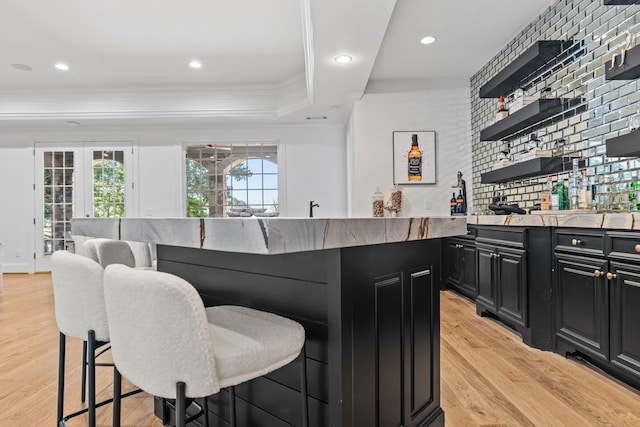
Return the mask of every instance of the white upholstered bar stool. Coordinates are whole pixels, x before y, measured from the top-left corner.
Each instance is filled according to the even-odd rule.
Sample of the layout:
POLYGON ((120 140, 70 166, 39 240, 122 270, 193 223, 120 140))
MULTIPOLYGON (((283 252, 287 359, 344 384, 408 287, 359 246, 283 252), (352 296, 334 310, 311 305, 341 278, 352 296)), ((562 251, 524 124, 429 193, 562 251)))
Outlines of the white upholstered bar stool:
MULTIPOLYGON (((89 258, 64 251, 55 251, 52 256, 52 275, 54 290, 54 300, 56 320, 60 331, 59 352, 58 402, 57 419, 58 424, 64 425, 67 419, 88 411, 89 421, 89 426, 95 426, 95 410, 97 406, 95 400, 95 350, 110 341, 104 300, 103 281, 104 270, 102 266, 89 258), (65 358, 66 336, 83 340, 90 357, 85 358, 88 362, 89 384, 89 396, 88 408, 65 417, 63 409, 65 378, 65 358)), ((83 368, 83 395, 84 391, 84 366, 83 368)))
POLYGON ((230 424, 235 427, 235 395, 233 386, 264 375, 294 361, 302 351, 301 375, 302 425, 308 426, 308 414, 304 352, 305 332, 301 325, 289 319, 270 313, 239 306, 219 306, 206 308, 194 287, 186 281, 174 275, 150 270, 136 270, 120 265, 110 265, 105 270, 104 287, 113 358, 116 366, 114 384, 114 427, 120 425, 119 387, 121 374, 138 387, 154 395, 167 399, 176 399, 176 426, 185 426, 186 398, 196 399, 204 398, 205 426, 208 422, 207 397, 229 386, 231 402, 230 424))
POLYGON ((125 241, 101 238, 97 238, 95 239, 90 239, 83 243, 83 251, 87 256, 105 267, 111 264, 122 264, 131 267, 136 267, 136 262, 133 252, 129 244, 125 241))
MULTIPOLYGON (((136 260, 130 245, 125 241, 103 238, 94 238, 85 241, 82 245, 81 253, 98 263, 104 268, 109 265, 115 263, 127 265, 132 267, 136 265, 136 260)), ((86 391, 86 379, 89 360, 87 356, 87 342, 83 342, 83 363, 82 378, 81 401, 85 403, 86 391)))

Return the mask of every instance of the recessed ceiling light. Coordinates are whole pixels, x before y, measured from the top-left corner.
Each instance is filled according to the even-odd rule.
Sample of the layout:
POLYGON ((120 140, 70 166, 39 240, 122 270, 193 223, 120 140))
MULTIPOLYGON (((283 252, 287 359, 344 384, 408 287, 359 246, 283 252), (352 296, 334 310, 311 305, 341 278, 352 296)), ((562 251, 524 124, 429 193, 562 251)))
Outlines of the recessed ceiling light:
POLYGON ((339 55, 334 58, 335 61, 342 64, 350 63, 352 61, 352 57, 348 55, 339 55))
POLYGON ((63 63, 56 63, 55 66, 55 68, 62 71, 66 71, 69 70, 69 66, 67 64, 63 63))
POLYGON ((80 126, 80 123, 76 121, 67 121, 64 123, 68 126, 72 127, 76 127, 80 126))
POLYGON ((32 69, 32 67, 25 64, 17 63, 12 64, 13 69, 14 68, 23 71, 31 71, 32 69))
POLYGON ((193 68, 194 69, 198 69, 202 68, 202 63, 194 60, 189 63, 189 67, 193 68))
POLYGON ((425 37, 420 40, 421 44, 425 44, 425 45, 434 43, 436 40, 436 38, 432 36, 427 36, 425 37))

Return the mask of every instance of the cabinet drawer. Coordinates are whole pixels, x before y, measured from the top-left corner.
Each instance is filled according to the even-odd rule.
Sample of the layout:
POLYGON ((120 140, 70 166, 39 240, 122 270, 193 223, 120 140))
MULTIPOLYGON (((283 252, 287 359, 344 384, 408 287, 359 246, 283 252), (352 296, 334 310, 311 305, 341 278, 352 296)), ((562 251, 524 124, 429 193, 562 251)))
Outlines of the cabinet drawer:
POLYGON ((613 259, 625 260, 630 261, 640 262, 640 232, 617 232, 611 231, 607 233, 610 243, 608 256, 613 259))
POLYGON ((600 230, 591 231, 583 229, 568 229, 558 228, 555 233, 555 251, 567 252, 585 255, 604 256, 606 244, 605 233, 600 230))
POLYGON ((477 236, 476 241, 478 242, 496 245, 507 246, 523 249, 527 249, 527 230, 522 228, 498 226, 497 227, 487 226, 485 227, 477 227, 477 236))

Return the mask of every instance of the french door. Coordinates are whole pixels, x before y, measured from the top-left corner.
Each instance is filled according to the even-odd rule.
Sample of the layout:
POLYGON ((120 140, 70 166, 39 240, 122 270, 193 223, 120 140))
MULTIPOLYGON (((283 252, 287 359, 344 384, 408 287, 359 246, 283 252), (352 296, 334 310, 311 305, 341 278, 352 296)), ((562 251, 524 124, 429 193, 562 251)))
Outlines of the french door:
POLYGON ((73 243, 71 232, 71 219, 75 217, 122 217, 132 214, 131 210, 133 187, 133 146, 131 142, 123 142, 111 143, 103 142, 98 144, 94 143, 73 143, 63 144, 37 143, 34 150, 35 162, 35 271, 50 271, 50 256, 54 251, 69 248, 73 243))

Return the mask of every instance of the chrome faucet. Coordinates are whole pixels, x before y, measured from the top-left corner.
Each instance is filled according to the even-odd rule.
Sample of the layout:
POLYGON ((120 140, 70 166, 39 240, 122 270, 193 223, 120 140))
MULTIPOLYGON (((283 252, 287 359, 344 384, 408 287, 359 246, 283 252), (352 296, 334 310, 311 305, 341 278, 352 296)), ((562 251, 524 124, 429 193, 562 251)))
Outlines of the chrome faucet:
POLYGON ((319 204, 315 203, 313 202, 315 201, 310 201, 309 204, 309 217, 312 218, 313 216, 313 208, 315 207, 319 207, 319 204))

